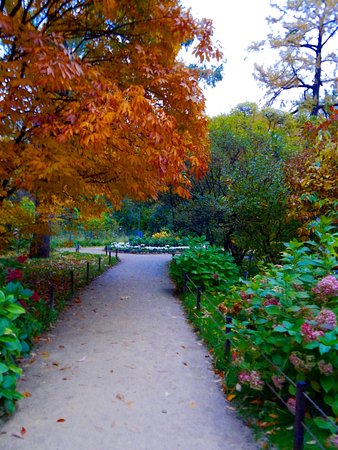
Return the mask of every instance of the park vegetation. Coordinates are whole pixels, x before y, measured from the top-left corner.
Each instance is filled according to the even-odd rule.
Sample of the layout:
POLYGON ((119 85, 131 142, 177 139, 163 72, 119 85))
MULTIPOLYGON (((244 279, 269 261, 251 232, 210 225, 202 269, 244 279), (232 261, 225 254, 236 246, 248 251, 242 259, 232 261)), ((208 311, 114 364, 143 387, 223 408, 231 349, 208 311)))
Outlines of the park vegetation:
MULTIPOLYGON (((2 0, 0 6, 0 248, 3 255, 0 265, 0 414, 11 414, 19 397, 15 384, 21 372, 18 362, 28 354, 35 341, 65 305, 69 289, 64 283, 72 269, 79 268, 78 287, 84 282, 87 263, 98 268, 95 256, 65 255, 55 260, 54 248, 96 245, 112 247, 127 243, 141 247, 189 247, 181 256, 175 255, 170 270, 179 290, 186 286, 185 274, 189 274, 189 290, 198 288, 210 301, 195 309, 195 297, 188 291, 182 297, 189 315, 212 350, 216 366, 223 378, 228 399, 238 401, 239 408, 246 412, 244 405, 261 408, 259 418, 252 425, 264 430, 281 449, 290 418, 266 389, 270 383, 291 411, 295 394, 293 385, 277 371, 283 371, 291 380, 306 380, 309 394, 334 422, 338 412, 337 397, 337 232, 338 116, 331 69, 336 57, 328 50, 337 31, 337 11, 332 0, 287 1, 276 7, 283 18, 265 42, 280 52, 280 57, 273 67, 257 66, 257 79, 268 87, 267 94, 272 101, 292 90, 305 92, 293 105, 293 114, 271 107, 242 102, 229 113, 207 119, 200 79, 212 84, 221 77, 220 68, 209 64, 220 61, 222 52, 212 42, 212 22, 196 19, 175 0, 126 0, 20 1, 2 0), (227 314, 233 318, 229 337, 236 346, 228 359, 224 359, 223 342, 217 330, 225 330, 227 314), (191 48, 198 61, 188 68, 178 55, 183 47, 191 48), (51 276, 60 296, 50 308, 51 276), (273 365, 260 357, 262 351, 273 365)), ((337 434, 331 424, 312 414, 309 422, 325 447, 337 445, 337 434)), ((275 27, 277 18, 268 19, 275 27)))

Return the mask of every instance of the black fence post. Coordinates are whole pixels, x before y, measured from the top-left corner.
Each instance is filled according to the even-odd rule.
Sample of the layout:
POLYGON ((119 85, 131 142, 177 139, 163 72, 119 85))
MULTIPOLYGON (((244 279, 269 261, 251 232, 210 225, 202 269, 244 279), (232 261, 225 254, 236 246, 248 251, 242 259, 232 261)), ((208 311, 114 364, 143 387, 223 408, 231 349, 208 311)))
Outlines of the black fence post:
POLYGON ((70 286, 71 294, 73 297, 74 293, 74 272, 72 269, 70 272, 70 286))
POLYGON ((296 400, 295 411, 294 434, 294 439, 293 450, 303 450, 304 442, 304 429, 303 424, 305 416, 305 398, 303 394, 306 386, 306 383, 303 381, 298 381, 296 387, 296 400))
POLYGON ((199 312, 201 305, 201 288, 199 285, 197 288, 196 308, 199 312))
POLYGON ((109 265, 111 265, 111 260, 112 254, 111 256, 111 251, 109 251, 109 265))
POLYGON ((88 284, 89 281, 90 269, 90 265, 88 261, 86 264, 86 280, 88 284))
POLYGON ((54 309, 55 297, 54 289, 54 285, 52 283, 50 286, 50 298, 49 305, 51 309, 54 309))
MULTIPOLYGON (((225 353, 225 357, 226 357, 230 354, 231 346, 231 342, 229 338, 226 338, 225 343, 225 348, 224 346, 225 353)), ((226 317, 226 334, 229 334, 231 331, 231 329, 228 325, 232 323, 232 317, 228 315, 226 317)))
POLYGON ((98 263, 98 270, 100 273, 101 269, 101 256, 99 256, 98 263))
POLYGON ((106 245, 105 248, 105 253, 107 257, 108 251, 108 245, 106 245))
POLYGON ((188 282, 188 273, 184 273, 184 279, 183 292, 185 293, 187 292, 188 282))
POLYGON ((116 248, 115 250, 116 260, 118 260, 118 249, 116 248))

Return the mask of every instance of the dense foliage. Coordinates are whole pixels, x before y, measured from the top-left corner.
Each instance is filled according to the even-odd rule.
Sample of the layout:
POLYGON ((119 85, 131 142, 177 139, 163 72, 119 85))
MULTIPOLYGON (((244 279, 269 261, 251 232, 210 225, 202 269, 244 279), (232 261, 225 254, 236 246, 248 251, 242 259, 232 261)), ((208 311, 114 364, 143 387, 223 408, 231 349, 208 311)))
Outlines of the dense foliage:
MULTIPOLYGON (((282 255, 282 265, 270 265, 261 268, 261 273, 246 281, 242 281, 223 291, 215 286, 210 274, 210 285, 206 284, 203 269, 199 277, 198 265, 194 278, 195 285, 202 283, 208 287, 200 312, 195 309, 195 299, 188 295, 185 299, 190 316, 199 328, 203 337, 214 349, 216 362, 224 373, 224 382, 230 399, 236 398, 243 410, 256 404, 260 406, 260 413, 254 421, 250 419, 257 427, 262 426, 278 444, 278 448, 290 448, 290 442, 284 442, 280 430, 285 430, 292 421, 292 417, 271 391, 269 385, 273 388, 293 413, 295 402, 295 386, 289 380, 297 381, 301 380, 307 383, 306 391, 313 401, 335 422, 338 412, 338 385, 337 381, 338 367, 338 337, 337 316, 338 280, 334 272, 337 268, 337 253, 338 237, 328 219, 323 218, 316 226, 311 239, 306 242, 290 241, 282 255), (232 317, 231 333, 226 334, 231 340, 231 355, 224 361, 225 318, 227 314, 232 317)), ((334 440, 335 428, 314 408, 308 404, 306 423, 326 446, 334 440)), ((184 272, 184 255, 181 255, 180 271, 184 272)), ((175 275, 177 260, 170 265, 175 275)))
POLYGON ((188 284, 198 286, 204 289, 209 289, 218 286, 220 289, 233 284, 238 280, 238 269, 233 259, 229 253, 225 252, 219 248, 211 245, 203 239, 190 240, 189 249, 185 250, 182 255, 176 255, 173 259, 170 268, 170 274, 178 287, 182 289, 185 282, 185 273, 189 278, 188 284))
MULTIPOLYGON (((186 66, 178 57, 182 45, 192 43, 192 51, 199 64, 221 56, 220 50, 212 43, 213 27, 207 19, 197 20, 177 0, 159 1, 106 0, 61 2, 55 0, 44 2, 37 0, 26 2, 0 1, 0 136, 0 203, 22 190, 31 193, 38 209, 32 228, 38 235, 47 232, 50 218, 66 208, 82 207, 84 212, 95 207, 106 207, 108 202, 115 205, 128 194, 137 200, 155 196, 171 184, 179 195, 186 195, 190 183, 188 174, 202 175, 206 170, 208 158, 207 121, 204 112, 204 96, 198 83, 199 71, 186 66)), ((31 251, 38 254, 39 237, 31 251)))

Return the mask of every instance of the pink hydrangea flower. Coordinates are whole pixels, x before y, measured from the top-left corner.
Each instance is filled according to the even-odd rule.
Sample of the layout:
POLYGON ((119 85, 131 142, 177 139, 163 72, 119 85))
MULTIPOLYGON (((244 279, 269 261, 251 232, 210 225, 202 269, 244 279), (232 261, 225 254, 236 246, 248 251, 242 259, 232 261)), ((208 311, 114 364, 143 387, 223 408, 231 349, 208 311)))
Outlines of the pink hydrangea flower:
POLYGON ((316 318, 317 325, 321 328, 325 330, 333 330, 337 325, 337 320, 336 316, 334 312, 328 309, 322 309, 319 313, 316 318))
POLYGON ((259 372, 255 371, 248 372, 246 371, 242 371, 239 375, 238 380, 240 383, 245 384, 249 384, 252 389, 258 390, 262 390, 264 383, 261 379, 261 376, 259 372))
POLYGON ((282 389, 284 385, 285 381, 285 378, 282 376, 273 375, 272 377, 272 381, 276 388, 278 389, 282 389))
POLYGON ((291 413, 295 414, 296 408, 296 399, 294 397, 290 397, 287 401, 287 407, 291 413))
POLYGON ((315 367, 314 357, 312 356, 305 356, 305 360, 301 358, 300 357, 298 352, 292 352, 290 356, 289 355, 289 360, 293 365, 297 371, 302 372, 307 372, 311 370, 315 367))
POLYGON ((331 297, 338 296, 338 280, 332 275, 328 275, 318 282, 316 286, 312 289, 313 292, 321 298, 323 299, 327 297, 331 297))
POLYGON ((264 300, 263 305, 263 306, 276 305, 278 306, 280 304, 277 298, 273 297, 272 298, 268 298, 264 300))
POLYGON ((331 363, 327 363, 323 360, 322 360, 318 362, 318 366, 320 373, 326 376, 331 375, 333 372, 333 367, 331 363))
POLYGON ((305 342, 310 342, 318 339, 318 337, 323 336, 324 336, 324 332, 320 330, 315 330, 308 322, 304 322, 304 323, 301 327, 300 331, 303 337, 305 342))
POLYGON ((335 448, 338 448, 338 434, 336 434, 331 436, 330 436, 327 441, 328 445, 335 448))

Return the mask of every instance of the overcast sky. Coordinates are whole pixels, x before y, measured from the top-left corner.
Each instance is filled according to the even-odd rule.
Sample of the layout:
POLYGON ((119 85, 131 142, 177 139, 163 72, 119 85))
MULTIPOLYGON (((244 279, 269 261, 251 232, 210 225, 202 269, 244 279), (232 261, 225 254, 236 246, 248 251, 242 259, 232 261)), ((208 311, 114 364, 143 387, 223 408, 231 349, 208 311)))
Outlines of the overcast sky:
POLYGON ((265 19, 271 12, 268 0, 181 0, 182 6, 192 8, 193 17, 213 19, 215 38, 220 41, 227 62, 224 67, 223 81, 218 83, 217 88, 207 88, 205 92, 207 103, 206 113, 211 117, 223 113, 227 113, 239 103, 246 101, 253 101, 257 103, 264 96, 264 91, 260 90, 252 75, 254 62, 263 57, 257 53, 248 53, 246 49, 252 41, 258 41, 265 38, 269 29, 265 19))

